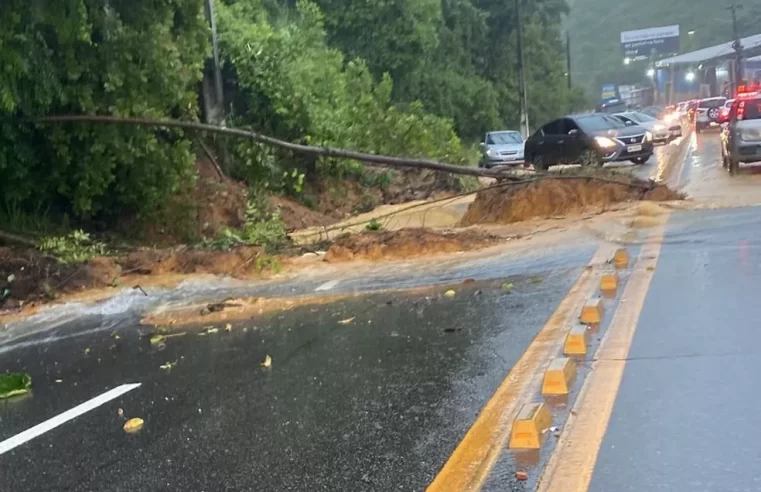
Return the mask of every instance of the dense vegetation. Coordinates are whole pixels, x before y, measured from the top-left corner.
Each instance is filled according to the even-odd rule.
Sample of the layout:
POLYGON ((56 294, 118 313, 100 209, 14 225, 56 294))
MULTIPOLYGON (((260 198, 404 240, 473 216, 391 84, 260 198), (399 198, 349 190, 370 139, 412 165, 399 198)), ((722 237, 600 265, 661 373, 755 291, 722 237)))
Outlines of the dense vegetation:
MULTIPOLYGON (((620 32, 629 30, 680 24, 682 53, 733 40, 732 17, 726 6, 732 3, 713 0, 673 0, 669 2, 658 0, 572 0, 570 13, 566 25, 572 39, 573 78, 596 95, 601 84, 605 82, 624 83, 645 82, 646 69, 645 62, 631 64, 628 68, 623 66, 620 50, 620 32)), ((758 21, 761 17, 761 1, 748 2, 736 2, 745 4, 738 16, 738 29, 742 37, 761 33, 758 21)))
MULTIPOLYGON (((513 0, 390 0, 382 2, 358 2, 351 0, 216 0, 224 83, 227 125, 252 128, 286 140, 397 155, 424 156, 461 164, 474 161, 471 145, 486 129, 517 127, 516 14, 513 0)), ((0 226, 18 225, 23 218, 44 216, 111 225, 127 217, 150 219, 193 182, 197 136, 182 131, 106 125, 38 125, 28 119, 50 114, 92 114, 199 120, 201 80, 210 73, 211 37, 203 0, 6 0, 0 26, 0 226)), ((581 100, 579 93, 567 91, 560 23, 568 8, 563 0, 523 0, 530 117, 536 123, 566 111, 581 100)), ((363 172, 356 164, 302 158, 245 142, 217 142, 228 147, 228 171, 255 188, 267 185, 272 191, 298 192, 304 179, 363 172)))

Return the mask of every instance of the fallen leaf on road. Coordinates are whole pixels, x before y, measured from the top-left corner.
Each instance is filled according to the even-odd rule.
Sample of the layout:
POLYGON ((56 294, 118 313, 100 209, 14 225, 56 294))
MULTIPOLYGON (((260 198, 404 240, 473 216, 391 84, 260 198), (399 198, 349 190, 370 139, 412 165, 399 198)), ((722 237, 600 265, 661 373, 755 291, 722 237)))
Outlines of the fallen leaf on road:
POLYGON ((231 332, 232 330, 232 325, 228 323, 227 325, 226 323, 225 330, 227 332, 231 332))
POLYGON ((501 287, 502 292, 504 292, 508 293, 512 291, 513 287, 514 287, 512 283, 503 283, 501 287))
POLYGON ((215 327, 211 326, 203 328, 203 329, 201 333, 199 333, 199 336, 204 336, 206 335, 218 333, 219 329, 215 327))
POLYGON ((123 429, 126 433, 131 434, 136 433, 142 429, 144 425, 144 420, 140 418, 131 418, 124 424, 123 429))
POLYGON ((525 472, 519 471, 515 473, 516 480, 517 479, 521 481, 524 481, 528 479, 528 474, 525 472))
POLYGON ((166 338, 166 336, 162 335, 152 335, 150 339, 150 344, 155 346, 165 342, 166 338))
POLYGON ((163 370, 170 371, 177 363, 177 361, 173 361, 175 362, 167 362, 159 367, 163 370))
POLYGON ((121 408, 119 408, 117 412, 117 413, 119 417, 123 417, 124 413, 124 410, 121 408))
POLYGON ((350 318, 338 321, 339 324, 346 325, 351 323, 356 317, 352 317, 350 318))
POLYGON ((266 355, 265 359, 264 360, 261 364, 261 367, 268 368, 270 368, 272 365, 272 358, 269 356, 271 355, 266 355))
POLYGON ((28 393, 32 383, 31 377, 25 373, 6 373, 4 374, 0 374, 0 399, 4 399, 25 394, 28 393))
POLYGON ((448 290, 443 294, 447 297, 451 298, 455 297, 456 293, 455 291, 450 289, 451 290, 448 290))

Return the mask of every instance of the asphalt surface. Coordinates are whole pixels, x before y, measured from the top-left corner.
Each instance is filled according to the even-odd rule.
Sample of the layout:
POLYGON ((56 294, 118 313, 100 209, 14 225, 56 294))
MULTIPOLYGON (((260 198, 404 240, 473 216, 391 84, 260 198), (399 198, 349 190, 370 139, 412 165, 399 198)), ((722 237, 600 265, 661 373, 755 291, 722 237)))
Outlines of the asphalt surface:
MULTIPOLYGON (((419 269, 414 262, 391 271, 384 267, 339 279, 319 276, 257 284, 184 285, 182 289, 142 296, 132 292, 85 310, 80 305, 39 316, 0 332, 0 371, 27 371, 34 380, 32 395, 0 403, 0 443, 121 385, 139 382, 140 386, 3 453, 0 445, 0 491, 151 491, 424 490, 453 451, 491 395, 556 308, 597 248, 591 241, 552 245, 517 255, 509 252, 482 258, 448 259, 419 269), (358 293, 345 301, 252 318, 200 337, 201 326, 187 328, 187 335, 166 340, 165 347, 150 344, 148 329, 139 326, 132 311, 158 304, 177 304, 230 296, 280 296, 322 293, 358 293), (128 435, 121 428, 130 417, 144 418, 145 426, 137 435, 128 435), (378 292, 383 289, 430 286, 429 290, 412 294, 378 292), (259 366, 268 354, 273 359, 270 369, 259 366), (514 284, 509 294, 500 289, 503 283, 514 284), (453 298, 443 295, 449 287, 457 291, 453 298)), ((613 414, 597 463, 590 490, 760 490, 753 471, 760 460, 753 451, 759 431, 755 425, 755 366, 758 331, 754 327, 761 305, 754 302, 761 277, 761 214, 755 208, 683 212, 672 215, 658 265, 641 317, 613 414)), ((709 187, 706 181, 742 187, 743 175, 733 181, 716 170, 717 135, 700 135, 681 172, 681 182, 709 187)), ((500 456, 484 490, 529 490, 535 482, 516 482, 514 471, 525 468, 507 451, 500 456)), ((656 175, 663 151, 635 171, 643 177, 656 175)), ((582 366, 571 396, 576 396, 588 369, 582 366)), ((549 445, 532 466, 541 466, 553 448, 549 445)), ((568 410, 554 411, 556 424, 566 419, 568 410)))
MULTIPOLYGON (((601 447, 589 491, 761 491, 761 477, 757 473, 761 460, 758 450, 761 430, 758 425, 758 363, 761 352, 761 332, 758 327, 761 311, 758 295, 761 290, 761 209, 753 207, 677 213, 671 217, 658 263, 639 321, 611 419, 601 447)), ((732 194, 732 187, 743 188, 745 176, 729 177, 716 160, 719 152, 717 135, 706 134, 698 136, 694 154, 683 170, 682 182, 699 184, 708 177, 715 186, 728 183, 723 192, 732 194)))
POLYGON ((444 285, 414 296, 370 294, 327 306, 304 308, 236 323, 232 329, 200 337, 196 326, 186 336, 168 339, 162 351, 141 335, 133 319, 123 318, 106 326, 98 315, 20 340, 3 354, 0 369, 30 372, 34 382, 32 396, 0 404, 0 442, 122 384, 139 383, 143 385, 0 456, 0 491, 98 491, 421 490, 431 481, 469 427, 483 405, 576 280, 592 252, 582 248, 583 261, 571 268, 552 268, 527 275, 456 284, 454 299, 443 295, 444 285), (146 426, 135 436, 121 430, 126 418, 143 417, 146 426), (259 366, 268 354, 273 362, 269 370, 259 366), (501 290, 504 281, 514 284, 509 294, 501 290), (169 361, 177 364, 168 371, 159 368, 169 361), (348 325, 338 321, 354 318, 348 325))

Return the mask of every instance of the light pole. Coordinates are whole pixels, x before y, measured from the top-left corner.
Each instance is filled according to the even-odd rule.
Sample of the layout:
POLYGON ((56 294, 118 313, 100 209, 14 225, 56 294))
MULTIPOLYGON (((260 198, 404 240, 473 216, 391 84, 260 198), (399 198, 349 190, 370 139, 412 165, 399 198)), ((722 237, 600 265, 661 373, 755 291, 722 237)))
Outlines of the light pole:
POLYGON ((736 96, 738 86, 742 83, 743 75, 742 60, 743 48, 741 44, 740 38, 737 25, 737 10, 743 9, 741 4, 733 4, 726 9, 731 11, 733 26, 733 31, 734 41, 732 46, 735 51, 735 75, 734 73, 735 82, 732 94, 736 96))

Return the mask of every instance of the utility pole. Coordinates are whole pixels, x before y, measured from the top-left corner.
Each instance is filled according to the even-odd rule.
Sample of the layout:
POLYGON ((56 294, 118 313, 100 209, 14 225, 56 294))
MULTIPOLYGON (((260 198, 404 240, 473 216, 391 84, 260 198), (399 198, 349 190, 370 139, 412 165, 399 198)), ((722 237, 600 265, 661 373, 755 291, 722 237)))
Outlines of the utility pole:
POLYGON ((521 5, 521 0, 515 0, 517 21, 517 41, 518 56, 517 64, 518 66, 519 80, 520 103, 521 107, 520 112, 521 130, 525 139, 530 135, 529 130, 528 107, 524 57, 523 44, 523 19, 521 5))
POLYGON ((570 92, 572 88, 572 84, 571 67, 572 69, 571 56, 570 33, 566 30, 566 46, 567 68, 567 86, 570 92))
POLYGON ((734 76, 735 82, 733 90, 733 95, 736 96, 738 86, 742 83, 743 77, 742 57, 743 53, 743 48, 741 44, 740 37, 737 25, 737 10, 743 9, 741 4, 733 4, 726 9, 732 12, 733 30, 734 41, 732 46, 735 51, 735 72, 734 76))
POLYGON ((219 51, 217 30, 214 6, 214 0, 206 0, 207 12, 209 19, 212 37, 213 61, 213 65, 215 93, 214 115, 211 119, 214 124, 223 123, 224 118, 222 116, 224 100, 219 51))

